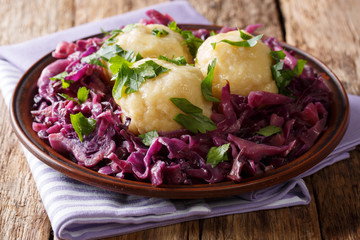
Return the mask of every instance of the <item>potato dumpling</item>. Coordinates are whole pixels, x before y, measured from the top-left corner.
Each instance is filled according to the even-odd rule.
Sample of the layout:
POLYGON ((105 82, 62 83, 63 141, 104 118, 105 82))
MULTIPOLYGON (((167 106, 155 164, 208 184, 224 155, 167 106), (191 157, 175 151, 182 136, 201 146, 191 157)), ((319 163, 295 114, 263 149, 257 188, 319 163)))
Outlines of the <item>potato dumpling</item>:
POLYGON ((143 134, 153 130, 166 132, 184 128, 172 119, 179 113, 183 113, 169 99, 173 97, 180 98, 185 98, 190 101, 193 105, 203 109, 203 115, 210 117, 212 110, 212 103, 205 100, 201 91, 201 84, 203 76, 199 69, 191 65, 180 66, 162 60, 146 58, 134 63, 133 67, 136 67, 145 62, 151 60, 164 67, 171 70, 160 74, 156 77, 145 81, 136 92, 125 95, 116 101, 121 108, 123 113, 123 120, 127 117, 131 117, 131 122, 129 128, 130 131, 136 134, 143 134))
POLYGON ((242 41, 239 31, 233 31, 209 37, 199 48, 196 57, 197 61, 196 66, 200 68, 204 76, 206 77, 208 66, 214 58, 217 58, 214 72, 213 87, 212 86, 213 95, 219 98, 221 97, 221 90, 229 81, 231 93, 246 96, 252 91, 260 90, 277 93, 278 91, 276 84, 272 77, 271 71, 272 59, 270 55, 270 48, 262 42, 260 41, 253 47, 237 47, 224 42, 218 43, 220 41, 224 39, 235 41, 242 41), (215 49, 214 50, 211 44, 217 42, 215 49))
POLYGON ((147 58, 145 57, 158 58, 160 54, 170 58, 174 58, 184 56, 188 63, 193 63, 193 59, 188 49, 186 44, 184 44, 184 38, 178 33, 173 31, 166 26, 157 24, 142 25, 144 24, 136 24, 132 30, 128 32, 121 33, 117 36, 117 40, 116 44, 125 50, 130 51, 135 51, 136 53, 140 53, 142 57, 147 58), (165 35, 158 37, 151 32, 155 29, 162 29, 169 33, 165 35))

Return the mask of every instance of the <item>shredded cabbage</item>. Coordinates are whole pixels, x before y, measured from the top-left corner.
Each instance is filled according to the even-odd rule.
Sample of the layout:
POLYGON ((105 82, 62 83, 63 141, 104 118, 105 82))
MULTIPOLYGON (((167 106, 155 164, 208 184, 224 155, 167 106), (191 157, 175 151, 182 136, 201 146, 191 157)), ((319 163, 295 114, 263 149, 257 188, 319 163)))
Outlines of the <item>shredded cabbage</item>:
MULTIPOLYGON (((215 183, 228 180, 237 182, 248 177, 258 175, 288 163, 305 153, 315 142, 327 126, 331 102, 331 95, 321 75, 306 65, 302 74, 293 78, 287 89, 292 93, 291 97, 273 93, 257 91, 250 93, 248 97, 231 94, 229 84, 222 89, 221 103, 214 103, 211 119, 216 125, 216 130, 195 134, 187 130, 182 130, 171 132, 160 132, 158 137, 154 138, 150 146, 146 146, 139 137, 127 130, 131 119, 121 121, 121 108, 113 100, 110 86, 104 82, 104 71, 102 67, 83 62, 81 59, 97 51, 105 39, 93 38, 86 40, 80 40, 75 43, 61 42, 52 55, 58 59, 44 69, 38 81, 38 92, 34 99, 33 114, 33 130, 56 151, 63 154, 80 165, 110 176, 148 182, 156 186, 163 184, 182 184, 215 183), (70 121, 70 114, 82 113, 87 118, 97 119, 95 129, 80 141, 70 121), (230 147, 227 153, 229 160, 220 162, 215 166, 206 163, 206 156, 211 148, 229 143, 230 147), (61 93, 76 99, 77 90, 83 86, 90 90, 89 98, 83 103, 62 98, 61 93), (61 82, 49 79, 65 70, 70 74, 65 79, 72 81, 69 88, 62 88, 61 82), (256 134, 259 130, 270 125, 276 126, 282 130, 278 133, 268 136, 256 134)), ((174 20, 168 15, 164 15, 152 9, 148 14, 150 19, 141 21, 147 24, 153 23, 168 24, 174 20)), ((293 69, 297 60, 292 53, 285 50, 284 68, 293 69)), ((274 38, 269 38, 263 41, 274 51, 284 50, 274 38)), ((205 40, 212 33, 204 28, 193 32, 195 36, 205 40)), ((249 32, 253 32, 260 25, 253 25, 247 28, 249 32)), ((233 31, 233 28, 224 28, 217 32, 233 31)))

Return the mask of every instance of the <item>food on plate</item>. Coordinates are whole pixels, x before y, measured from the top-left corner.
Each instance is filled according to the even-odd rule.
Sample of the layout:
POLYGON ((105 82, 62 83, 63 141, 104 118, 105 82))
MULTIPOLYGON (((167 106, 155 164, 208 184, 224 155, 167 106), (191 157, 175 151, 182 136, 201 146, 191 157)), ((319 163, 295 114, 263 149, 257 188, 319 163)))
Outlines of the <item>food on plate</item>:
MULTIPOLYGON (((130 131, 136 134, 143 134, 154 130, 164 132, 179 130, 183 128, 180 124, 173 120, 174 116, 182 112, 169 100, 173 97, 185 98, 195 105, 203 110, 203 115, 210 117, 212 110, 212 102, 206 101, 201 92, 201 84, 203 77, 199 69, 193 66, 187 65, 178 65, 163 60, 153 59, 151 60, 169 70, 153 78, 149 79, 141 85, 137 91, 115 100, 122 109, 122 119, 130 118, 131 120, 129 127, 130 131)), ((134 63, 132 67, 135 68, 151 59, 146 58, 134 63)))
POLYGON ((231 86, 231 93, 246 96, 252 91, 264 91, 277 93, 278 91, 276 84, 272 78, 271 67, 273 60, 270 55, 271 49, 264 43, 258 40, 253 47, 240 47, 229 44, 225 42, 220 42, 223 40, 229 40, 234 42, 238 42, 246 40, 241 38, 239 31, 235 30, 226 33, 222 33, 208 37, 200 47, 199 47, 196 58, 197 60, 196 64, 201 70, 204 75, 206 75, 208 66, 215 57, 216 59, 216 64, 214 74, 213 85, 212 89, 215 96, 220 98, 222 89, 228 82, 231 86))
POLYGON ((331 113, 332 97, 323 74, 315 72, 304 60, 296 58, 293 53, 286 50, 276 39, 253 34, 258 25, 252 25, 243 30, 225 27, 214 32, 208 29, 189 30, 177 25, 172 18, 150 9, 149 18, 136 25, 129 25, 98 38, 91 38, 74 42, 61 42, 53 53, 55 61, 44 68, 37 82, 38 88, 32 111, 34 131, 55 150, 79 165, 116 178, 148 182, 155 186, 166 184, 183 184, 216 183, 229 180, 237 182, 252 176, 257 176, 289 163, 309 150, 326 129, 331 113), (159 47, 150 43, 152 50, 159 48, 155 55, 147 56, 141 37, 131 35, 142 34, 151 28, 152 39, 164 41, 159 47), (182 49, 179 55, 170 52, 165 39, 176 34, 177 50, 182 49), (155 27, 147 24, 160 24, 155 27), (167 52, 160 52, 163 47, 167 52))

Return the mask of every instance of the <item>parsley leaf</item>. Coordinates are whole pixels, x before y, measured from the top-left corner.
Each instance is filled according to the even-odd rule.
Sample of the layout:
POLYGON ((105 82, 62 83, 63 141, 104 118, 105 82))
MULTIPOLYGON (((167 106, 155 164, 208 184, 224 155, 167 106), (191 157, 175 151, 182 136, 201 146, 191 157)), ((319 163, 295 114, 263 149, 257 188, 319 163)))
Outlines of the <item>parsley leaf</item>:
POLYGON ((217 44, 222 42, 227 43, 234 46, 243 47, 254 47, 263 36, 263 34, 262 34, 255 36, 254 37, 241 30, 239 30, 240 36, 243 40, 241 41, 233 41, 225 39, 222 40, 218 42, 210 43, 214 50, 217 44))
POLYGON ((96 124, 96 120, 91 118, 87 118, 80 112, 81 113, 74 114, 70 114, 70 117, 71 123, 78 136, 80 141, 82 142, 83 140, 83 136, 85 135, 89 135, 95 128, 96 124))
POLYGON ((115 43, 116 41, 116 37, 122 32, 127 33, 125 32, 130 32, 132 30, 136 27, 136 24, 129 24, 125 26, 122 29, 118 29, 110 31, 111 32, 101 31, 103 32, 105 36, 109 36, 110 37, 106 39, 104 43, 105 44, 109 45, 115 43))
POLYGON ((176 32, 180 33, 185 40, 184 42, 187 46, 191 54, 195 59, 197 52, 197 51, 200 46, 203 42, 203 40, 194 36, 192 32, 193 31, 184 31, 179 28, 176 23, 176 22, 172 21, 168 26, 170 29, 176 32))
POLYGON ((109 36, 104 42, 105 45, 110 45, 114 44, 117 40, 116 37, 122 32, 126 33, 131 31, 132 30, 136 27, 136 24, 129 24, 127 25, 121 29, 112 30, 111 32, 105 32, 103 33, 107 36, 109 36))
POLYGON ((180 33, 183 31, 176 25, 178 24, 174 21, 173 21, 169 23, 168 26, 170 29, 176 32, 180 33))
POLYGON ((114 98, 115 99, 119 99, 123 96, 124 92, 125 84, 129 84, 130 80, 130 76, 133 75, 133 71, 130 68, 126 63, 119 65, 118 71, 112 78, 113 81, 115 78, 115 83, 112 90, 112 94, 114 98))
POLYGON ((152 143, 154 139, 154 138, 159 137, 159 135, 157 131, 153 130, 153 131, 148 132, 144 134, 139 135, 139 136, 142 140, 142 142, 143 142, 145 146, 150 146, 152 143))
POLYGON ((215 166, 221 162, 228 160, 228 158, 227 153, 230 147, 230 143, 229 143, 216 147, 212 147, 209 151, 206 158, 206 163, 209 164, 214 168, 215 166))
POLYGON ((298 58, 297 63, 293 69, 293 71, 295 75, 296 76, 300 76, 302 74, 305 64, 306 64, 306 60, 300 59, 299 60, 298 58))
POLYGON ((181 35, 183 36, 188 47, 191 55, 194 57, 196 57, 197 51, 199 47, 200 47, 203 42, 204 41, 199 38, 195 37, 191 31, 182 31, 181 35))
POLYGON ((275 134, 283 132, 281 131, 283 130, 279 127, 272 125, 268 125, 270 126, 267 126, 263 128, 262 127, 259 131, 255 132, 260 135, 267 136, 265 137, 271 136, 275 134))
POLYGON ((280 50, 278 51, 272 51, 270 52, 270 56, 277 62, 278 62, 283 59, 285 59, 286 55, 283 51, 284 50, 280 50))
POLYGON ((210 36, 214 36, 218 34, 213 30, 210 31, 210 36))
POLYGON ((214 75, 215 66, 216 62, 216 57, 208 66, 207 75, 203 80, 201 84, 201 88, 203 96, 204 96, 207 101, 218 102, 220 102, 221 101, 217 98, 213 96, 212 89, 212 83, 214 75))
POLYGON ((247 33, 246 32, 239 29, 238 30, 240 33, 240 37, 244 40, 251 40, 249 39, 253 38, 253 36, 247 33))
POLYGON ((91 91, 89 90, 85 87, 81 87, 78 91, 77 93, 77 97, 80 104, 81 104, 87 100, 89 92, 91 91))
POLYGON ((78 100, 74 98, 69 96, 69 95, 63 93, 59 93, 57 94, 65 99, 79 103, 78 102, 78 100))
POLYGON ((62 72, 52 77, 50 77, 50 80, 54 81, 59 80, 63 80, 67 75, 68 77, 69 73, 65 71, 63 72, 62 72))
POLYGON ((79 89, 77 95, 77 99, 74 98, 69 96, 69 95, 62 93, 58 93, 58 95, 59 95, 65 99, 76 102, 77 103, 80 105, 81 104, 87 100, 89 92, 91 91, 86 88, 87 87, 83 87, 79 89))
POLYGON ((115 83, 114 85, 112 94, 115 99, 120 99, 124 93, 127 94, 132 93, 138 91, 138 90, 142 83, 144 83, 146 79, 154 78, 155 77, 162 73, 169 71, 170 70, 159 65, 153 61, 149 60, 134 68, 130 68, 131 63, 120 57, 118 55, 117 57, 110 59, 111 66, 110 67, 111 71, 115 74, 112 79, 115 79, 115 83))
POLYGON ((170 59, 162 55, 161 54, 158 58, 159 60, 163 60, 173 63, 177 65, 186 65, 187 63, 187 62, 184 56, 181 56, 174 59, 170 59))
POLYGON ((171 100, 175 105, 177 107, 181 110, 188 115, 185 115, 180 113, 175 116, 174 120, 183 126, 187 129, 194 133, 198 133, 199 132, 204 133, 207 131, 215 130, 216 126, 214 122, 210 119, 202 114, 203 110, 200 108, 194 105, 186 99, 184 98, 170 98, 170 102, 171 100))
POLYGON ((168 32, 167 31, 163 29, 158 29, 156 28, 152 30, 152 34, 156 36, 157 37, 164 37, 168 35, 170 33, 168 32))
POLYGON ((104 44, 98 51, 92 54, 81 59, 81 63, 82 62, 88 63, 100 66, 106 68, 106 67, 100 59, 102 59, 106 61, 109 61, 112 57, 119 56, 130 62, 134 62, 139 60, 143 58, 142 57, 139 53, 137 54, 136 55, 134 51, 127 51, 123 49, 118 45, 116 44, 110 45, 104 44))
POLYGON ((62 84, 62 88, 64 89, 69 87, 72 82, 73 84, 73 81, 72 80, 68 80, 64 79, 69 75, 69 73, 65 71, 63 72, 58 74, 52 77, 50 77, 50 80, 54 81, 59 80, 61 80, 62 84))
POLYGON ((270 53, 271 57, 275 60, 275 64, 271 66, 272 78, 274 79, 277 86, 280 94, 289 95, 290 95, 290 91, 285 88, 289 85, 293 78, 301 75, 304 67, 306 63, 306 61, 302 59, 298 59, 296 64, 294 68, 291 70, 284 70, 284 61, 280 61, 285 59, 286 55, 282 50, 279 51, 271 51, 270 53))
POLYGON ((121 29, 119 30, 122 32, 126 33, 132 31, 135 27, 136 29, 136 24, 129 24, 127 25, 121 29))
POLYGON ((116 38, 122 31, 120 30, 122 29, 115 29, 117 30, 113 30, 106 35, 110 35, 109 36, 104 42, 104 44, 109 45, 113 44, 117 41, 116 38))

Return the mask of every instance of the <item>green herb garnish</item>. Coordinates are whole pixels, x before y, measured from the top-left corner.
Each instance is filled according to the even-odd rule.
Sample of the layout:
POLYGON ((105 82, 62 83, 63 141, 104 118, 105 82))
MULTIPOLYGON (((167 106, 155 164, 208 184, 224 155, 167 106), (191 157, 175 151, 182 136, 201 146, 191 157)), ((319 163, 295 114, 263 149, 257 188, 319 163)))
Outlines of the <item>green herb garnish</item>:
POLYGON ((106 45, 110 45, 115 43, 116 41, 116 37, 122 32, 127 33, 125 32, 130 32, 132 30, 136 27, 136 24, 129 24, 124 27, 125 28, 113 30, 109 32, 103 32, 105 36, 110 36, 105 40, 104 44, 106 45))
POLYGON ((122 58, 118 56, 117 57, 111 58, 109 62, 111 63, 110 69, 114 72, 116 72, 113 78, 115 82, 113 89, 113 97, 116 99, 120 99, 124 94, 129 94, 138 91, 138 90, 142 83, 144 83, 146 79, 150 79, 155 77, 162 73, 169 71, 170 70, 159 65, 153 61, 149 60, 143 63, 135 68, 131 68, 131 63, 122 58))
POLYGON ((104 33, 107 34, 104 36, 109 36, 104 42, 103 44, 108 45, 114 44, 116 41, 116 37, 123 31, 120 29, 115 29, 117 30, 113 30, 109 32, 104 33))
POLYGON ((279 93, 285 95, 290 95, 291 93, 286 87, 289 85, 293 78, 301 75, 304 67, 306 63, 306 61, 302 59, 298 59, 296 64, 294 68, 291 70, 284 70, 284 61, 280 61, 285 59, 286 55, 282 50, 278 51, 271 51, 270 53, 271 57, 275 60, 275 64, 271 66, 272 77, 275 81, 276 84, 279 90, 279 93))
POLYGON ((79 103, 77 99, 69 96, 69 95, 63 93, 59 93, 57 94, 67 100, 73 101, 79 103))
POLYGON ((168 35, 170 33, 168 32, 167 31, 163 29, 158 29, 156 28, 152 30, 152 34, 156 36, 157 37, 164 37, 168 35))
POLYGON ((255 36, 250 35, 243 31, 239 29, 240 37, 244 40, 240 41, 233 41, 225 39, 222 40, 218 42, 210 43, 214 50, 217 44, 222 42, 227 43, 234 46, 241 47, 254 47, 263 36, 263 34, 262 34, 255 36))
POLYGON ((160 60, 164 60, 175 64, 178 65, 186 65, 187 63, 187 62, 184 56, 181 56, 174 59, 170 59, 162 55, 160 55, 158 59, 160 60))
POLYGON ((143 58, 142 57, 139 53, 137 54, 136 55, 134 51, 127 51, 121 48, 119 45, 115 44, 116 42, 116 37, 122 32, 129 32, 137 26, 134 24, 129 24, 124 27, 124 28, 111 31, 110 33, 106 32, 106 34, 111 36, 103 43, 103 44, 98 51, 94 53, 82 58, 80 62, 87 63, 88 63, 106 68, 104 64, 101 60, 107 61, 108 62, 110 58, 114 57, 114 56, 118 55, 125 58, 126 60, 130 62, 134 62, 139 60, 143 58))
POLYGON ((203 40, 199 38, 195 37, 191 31, 184 31, 179 28, 176 23, 176 22, 172 21, 168 26, 170 29, 176 32, 180 33, 185 40, 184 42, 187 46, 191 54, 195 59, 197 52, 197 51, 200 46, 203 42, 203 40))
POLYGON ((214 36, 218 34, 213 30, 210 31, 210 36, 214 36))
POLYGON ((143 58, 142 57, 139 53, 137 54, 136 55, 134 51, 127 51, 121 48, 119 45, 115 44, 110 45, 104 44, 98 51, 86 57, 82 58, 81 62, 89 63, 92 64, 100 66, 106 68, 106 67, 102 62, 100 59, 107 61, 109 61, 112 57, 119 56, 130 62, 134 62, 139 60, 143 58))
POLYGON ((204 97, 207 101, 218 102, 220 102, 221 101, 217 98, 213 96, 212 89, 212 85, 214 74, 215 67, 216 61, 216 57, 208 66, 207 75, 203 80, 201 84, 201 87, 202 93, 204 97))
POLYGON ((187 114, 187 115, 180 113, 175 116, 174 120, 187 129, 194 133, 198 133, 199 132, 204 133, 207 131, 211 131, 216 129, 216 126, 214 122, 210 119, 202 114, 203 110, 200 108, 194 105, 186 99, 184 98, 170 98, 170 102, 171 100, 175 105, 177 107, 185 113, 187 114))
POLYGON ((83 87, 79 89, 77 95, 77 99, 74 98, 69 96, 69 95, 62 93, 57 94, 68 100, 74 101, 75 102, 79 104, 79 105, 86 101, 88 97, 88 95, 90 91, 85 87, 83 87))
POLYGON ((55 81, 60 80, 62 83, 62 88, 64 88, 64 89, 69 87, 72 82, 73 84, 73 81, 71 80, 66 80, 65 78, 70 75, 69 74, 69 73, 65 71, 63 72, 58 74, 52 77, 50 77, 50 80, 55 81))
POLYGON ((136 29, 136 24, 129 24, 124 27, 125 28, 120 29, 120 31, 126 33, 132 31, 135 27, 136 29))
POLYGON ((89 92, 91 91, 89 90, 85 87, 81 87, 78 91, 77 93, 77 97, 80 104, 81 104, 87 100, 89 92))
POLYGON ((270 54, 273 59, 277 62, 278 62, 286 57, 286 55, 283 50, 279 50, 281 51, 271 51, 270 54))
POLYGON ((78 136, 80 141, 82 142, 83 141, 83 137, 84 135, 86 136, 90 134, 95 128, 96 124, 96 120, 91 118, 87 118, 80 112, 81 113, 74 114, 70 114, 70 117, 71 123, 78 136))
POLYGON ((156 137, 159 137, 159 135, 157 131, 153 130, 153 131, 148 132, 144 134, 139 135, 139 136, 142 140, 142 142, 143 142, 145 146, 150 146, 156 137))
POLYGON ((228 143, 217 147, 212 147, 209 151, 206 158, 206 163, 211 165, 213 168, 218 164, 221 162, 229 160, 228 159, 227 153, 230 147, 230 143, 228 143))
POLYGON ((258 131, 256 133, 260 135, 268 137, 269 136, 273 136, 271 135, 277 134, 282 132, 282 129, 279 127, 273 125, 269 125, 269 126, 262 128, 258 131))

